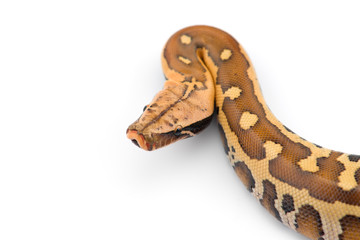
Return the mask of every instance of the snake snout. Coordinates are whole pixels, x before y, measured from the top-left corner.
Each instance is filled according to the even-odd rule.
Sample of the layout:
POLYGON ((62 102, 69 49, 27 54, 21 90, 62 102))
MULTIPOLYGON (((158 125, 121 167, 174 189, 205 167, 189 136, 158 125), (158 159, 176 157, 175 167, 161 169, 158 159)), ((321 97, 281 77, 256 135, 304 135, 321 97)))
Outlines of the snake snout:
POLYGON ((146 141, 143 135, 137 132, 139 131, 135 130, 128 129, 127 132, 127 137, 137 146, 145 150, 150 150, 150 146, 146 141))

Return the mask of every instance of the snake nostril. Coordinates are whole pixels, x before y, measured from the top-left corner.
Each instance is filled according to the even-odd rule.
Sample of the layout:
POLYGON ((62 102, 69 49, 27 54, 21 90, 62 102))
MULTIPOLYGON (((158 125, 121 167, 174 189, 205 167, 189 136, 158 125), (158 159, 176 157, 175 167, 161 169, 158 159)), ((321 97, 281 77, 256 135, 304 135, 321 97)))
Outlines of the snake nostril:
POLYGON ((127 130, 127 136, 134 144, 140 148, 144 149, 145 150, 150 150, 149 147, 150 146, 145 139, 144 135, 143 134, 138 132, 138 131, 134 129, 129 129, 131 130, 127 130))
POLYGON ((140 147, 140 146, 137 140, 135 139, 130 140, 138 147, 140 147))

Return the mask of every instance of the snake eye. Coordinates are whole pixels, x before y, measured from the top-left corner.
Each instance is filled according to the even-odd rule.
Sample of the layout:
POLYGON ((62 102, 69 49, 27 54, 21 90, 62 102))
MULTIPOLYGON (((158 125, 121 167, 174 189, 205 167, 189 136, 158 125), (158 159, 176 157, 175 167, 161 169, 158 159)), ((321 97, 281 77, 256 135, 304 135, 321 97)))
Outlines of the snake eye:
POLYGON ((177 126, 176 130, 175 130, 174 134, 177 136, 181 135, 182 129, 182 127, 181 126, 177 126))
POLYGON ((147 109, 148 105, 145 105, 143 109, 143 112, 147 109))

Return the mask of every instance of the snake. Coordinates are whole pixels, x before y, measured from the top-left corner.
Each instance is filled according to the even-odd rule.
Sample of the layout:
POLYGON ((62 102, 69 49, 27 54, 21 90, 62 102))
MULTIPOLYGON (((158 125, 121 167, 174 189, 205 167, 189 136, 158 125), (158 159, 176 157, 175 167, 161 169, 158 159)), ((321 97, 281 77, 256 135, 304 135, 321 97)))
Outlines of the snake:
POLYGON ((317 240, 360 240, 360 156, 327 149, 304 139, 289 129, 278 120, 266 104, 257 79, 253 65, 243 47, 229 34, 215 27, 198 25, 188 27, 178 31, 170 37, 163 49, 161 60, 165 80, 163 89, 157 93, 151 102, 145 106, 141 115, 126 131, 127 137, 140 148, 150 151, 193 136, 205 129, 216 115, 221 138, 227 155, 234 170, 249 192, 278 220, 290 228, 310 239, 317 240))

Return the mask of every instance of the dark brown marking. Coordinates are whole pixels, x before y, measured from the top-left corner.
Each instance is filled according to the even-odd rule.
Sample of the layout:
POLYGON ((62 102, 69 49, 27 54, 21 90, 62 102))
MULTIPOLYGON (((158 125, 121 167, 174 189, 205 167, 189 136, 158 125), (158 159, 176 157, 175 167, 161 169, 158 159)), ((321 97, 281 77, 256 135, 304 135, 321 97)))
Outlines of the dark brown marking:
POLYGON ((350 155, 348 156, 350 161, 357 162, 360 160, 360 155, 350 155))
POLYGON ((227 139, 225 135, 225 133, 221 125, 219 123, 218 126, 220 134, 224 148, 226 156, 230 150, 229 146, 228 145, 227 139))
POLYGON ((314 143, 315 146, 319 148, 324 148, 322 146, 314 143))
POLYGON ((154 104, 150 105, 151 108, 156 107, 159 105, 156 103, 152 103, 154 104))
POLYGON ((207 127, 211 122, 213 115, 212 115, 208 117, 192 124, 191 125, 186 127, 181 130, 185 131, 189 131, 195 134, 199 133, 201 131, 207 127))
POLYGON ((299 212, 295 215, 296 219, 296 227, 298 232, 302 234, 311 239, 317 240, 318 239, 322 239, 324 232, 322 226, 321 218, 319 212, 310 205, 305 205, 299 209, 299 212))
POLYGON ((288 126, 283 125, 286 130, 291 133, 295 134, 292 130, 287 127, 288 126))
POLYGON ((284 209, 285 214, 286 214, 295 210, 294 201, 293 197, 291 196, 292 195, 287 194, 283 195, 282 206, 283 211, 284 209))
POLYGON ((360 169, 358 169, 355 173, 355 179, 358 185, 360 184, 360 169))
POLYGON ((263 186, 264 190, 263 193, 263 197, 260 201, 263 206, 275 217, 280 221, 282 220, 278 211, 275 207, 275 200, 278 199, 275 185, 270 182, 271 181, 265 180, 263 182, 263 186))
POLYGON ((342 234, 339 235, 339 240, 359 240, 360 238, 360 218, 355 216, 349 215, 348 215, 344 217, 340 220, 340 222, 342 230, 342 234))
POLYGON ((244 162, 236 162, 234 166, 234 169, 236 173, 246 187, 248 191, 252 192, 255 187, 255 181, 250 170, 244 162))

